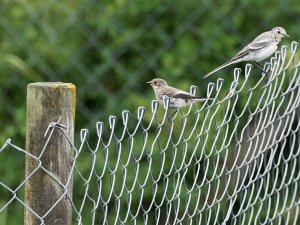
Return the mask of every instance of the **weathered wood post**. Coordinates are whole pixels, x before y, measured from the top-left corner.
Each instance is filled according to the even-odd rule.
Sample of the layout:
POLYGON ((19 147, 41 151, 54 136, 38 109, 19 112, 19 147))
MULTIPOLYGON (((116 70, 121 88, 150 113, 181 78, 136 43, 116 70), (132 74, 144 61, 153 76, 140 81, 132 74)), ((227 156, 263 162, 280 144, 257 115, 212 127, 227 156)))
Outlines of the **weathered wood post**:
POLYGON ((27 112, 26 151, 36 157, 40 157, 40 161, 26 154, 25 161, 25 178, 29 178, 25 184, 25 203, 30 209, 25 206, 25 225, 37 225, 43 222, 47 225, 72 225, 72 208, 70 200, 67 196, 67 194, 72 198, 72 176, 71 171, 73 154, 72 146, 74 138, 74 125, 75 113, 76 89, 74 85, 69 83, 54 83, 48 82, 46 83, 32 83, 27 86, 27 112), (60 120, 59 124, 66 126, 65 130, 70 138, 72 145, 67 139, 62 130, 55 128, 51 136, 48 144, 46 144, 47 136, 45 139, 44 135, 50 123, 60 120))

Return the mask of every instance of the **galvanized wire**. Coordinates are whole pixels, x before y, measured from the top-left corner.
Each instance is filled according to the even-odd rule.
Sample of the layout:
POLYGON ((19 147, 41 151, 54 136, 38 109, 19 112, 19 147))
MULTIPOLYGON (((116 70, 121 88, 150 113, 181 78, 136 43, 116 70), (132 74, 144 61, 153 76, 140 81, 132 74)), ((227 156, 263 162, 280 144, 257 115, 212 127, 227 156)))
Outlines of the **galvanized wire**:
MULTIPOLYGON (((240 69, 234 69, 234 80, 226 95, 222 96, 223 85, 227 78, 220 79, 215 83, 208 83, 207 96, 214 99, 178 112, 171 116, 172 110, 168 109, 169 99, 166 97, 162 106, 154 99, 150 111, 143 107, 139 107, 136 116, 125 109, 122 113, 122 119, 110 115, 108 123, 97 122, 96 127, 97 141, 93 144, 89 138, 90 130, 81 129, 79 147, 73 146, 74 152, 73 165, 71 173, 74 178, 74 193, 77 197, 73 199, 67 193, 68 182, 63 184, 51 173, 44 168, 41 159, 43 151, 39 157, 35 157, 19 147, 14 145, 10 139, 1 147, 0 154, 9 149, 16 150, 38 162, 36 170, 42 169, 59 184, 63 191, 61 196, 45 215, 39 215, 32 210, 18 193, 34 172, 28 175, 15 189, 0 182, 0 187, 11 193, 11 198, 0 209, 0 213, 15 201, 31 211, 44 225, 44 219, 62 198, 67 197, 72 204, 75 224, 295 224, 299 223, 299 212, 300 196, 299 192, 300 162, 299 127, 300 83, 298 43, 293 42, 289 51, 284 45, 265 66, 263 71, 257 80, 253 81, 252 65, 247 63, 243 75, 240 69), (90 160, 88 167, 81 162, 90 160)), ((50 123, 46 133, 45 150, 54 132, 64 132, 65 137, 69 138, 65 131, 66 127, 58 122, 50 123)), ((193 85, 190 91, 195 93, 197 88, 193 85)))

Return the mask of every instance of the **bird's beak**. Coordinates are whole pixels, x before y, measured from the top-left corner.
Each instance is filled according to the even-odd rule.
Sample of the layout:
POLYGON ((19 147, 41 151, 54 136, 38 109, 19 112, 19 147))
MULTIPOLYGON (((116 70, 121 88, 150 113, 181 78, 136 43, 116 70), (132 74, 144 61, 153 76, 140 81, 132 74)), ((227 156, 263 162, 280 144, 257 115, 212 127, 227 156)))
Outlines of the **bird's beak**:
POLYGON ((149 81, 145 83, 151 84, 151 81, 149 81))
POLYGON ((286 37, 290 37, 286 32, 285 35, 286 37))

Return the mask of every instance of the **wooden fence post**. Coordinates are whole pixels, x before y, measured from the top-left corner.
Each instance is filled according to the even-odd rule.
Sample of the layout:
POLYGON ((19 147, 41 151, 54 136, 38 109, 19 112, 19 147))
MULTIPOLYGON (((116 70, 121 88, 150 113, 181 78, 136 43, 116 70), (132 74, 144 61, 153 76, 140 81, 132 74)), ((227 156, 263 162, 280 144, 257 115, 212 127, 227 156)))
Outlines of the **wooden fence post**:
POLYGON ((72 176, 66 188, 59 184, 58 179, 64 186, 72 174, 70 174, 72 165, 72 146, 74 138, 74 125, 75 113, 76 89, 74 85, 69 83, 56 83, 48 82, 46 83, 32 83, 28 85, 27 92, 26 151, 34 156, 39 157, 46 142, 44 135, 49 123, 58 121, 60 117, 59 123, 66 126, 65 130, 70 138, 72 143, 71 145, 61 130, 55 129, 50 139, 40 158, 41 166, 39 166, 39 161, 26 154, 25 159, 25 178, 30 177, 25 184, 24 197, 25 203, 37 216, 33 213, 25 206, 25 216, 24 225, 35 225, 43 223, 46 225, 72 225, 72 205, 65 192, 67 189, 67 193, 72 199, 72 176), (45 168, 44 171, 41 167, 45 168))

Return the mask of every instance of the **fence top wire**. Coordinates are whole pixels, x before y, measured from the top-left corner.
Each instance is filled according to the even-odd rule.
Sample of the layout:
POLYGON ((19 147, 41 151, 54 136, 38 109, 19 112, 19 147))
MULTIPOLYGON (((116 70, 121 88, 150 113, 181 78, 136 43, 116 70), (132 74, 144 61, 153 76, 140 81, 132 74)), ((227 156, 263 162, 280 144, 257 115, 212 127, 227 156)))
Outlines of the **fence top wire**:
MULTIPOLYGON (((66 183, 61 182, 58 176, 43 166, 42 158, 54 132, 63 132, 69 143, 73 144, 66 131, 67 127, 58 120, 50 124, 45 132, 45 143, 39 156, 33 156, 25 150, 13 144, 10 138, 1 148, 0 154, 9 149, 15 150, 37 161, 37 168, 24 178, 17 187, 13 188, 0 181, 0 187, 11 195, 8 201, 0 206, 0 213, 9 207, 15 200, 41 220, 41 224, 45 224, 44 219, 63 198, 68 198, 73 207, 73 213, 77 224, 228 224, 253 224, 280 223, 285 220, 295 224, 299 216, 300 191, 298 187, 300 175, 299 119, 300 85, 298 43, 292 42, 289 54, 285 45, 264 66, 261 76, 253 78, 252 65, 247 64, 243 73, 241 69, 234 69, 234 79, 226 95, 222 97, 224 80, 220 78, 216 83, 209 83, 207 89, 207 97, 214 99, 179 111, 170 118, 171 110, 167 109, 170 99, 166 98, 161 106, 156 99, 152 101, 150 113, 143 107, 138 107, 136 117, 127 110, 122 111, 122 117, 120 122, 115 115, 109 117, 107 127, 104 122, 96 122, 96 139, 91 137, 87 129, 81 129, 79 147, 73 145, 74 155, 69 178, 66 183), (39 215, 26 204, 19 193, 30 178, 37 170, 41 170, 57 183, 63 191, 61 196, 44 215, 39 215), (72 180, 72 175, 74 180, 73 198, 67 191, 68 185, 72 180), (244 103, 242 108, 237 104, 240 100, 244 103)), ((190 86, 192 94, 197 91, 197 86, 190 86)))

